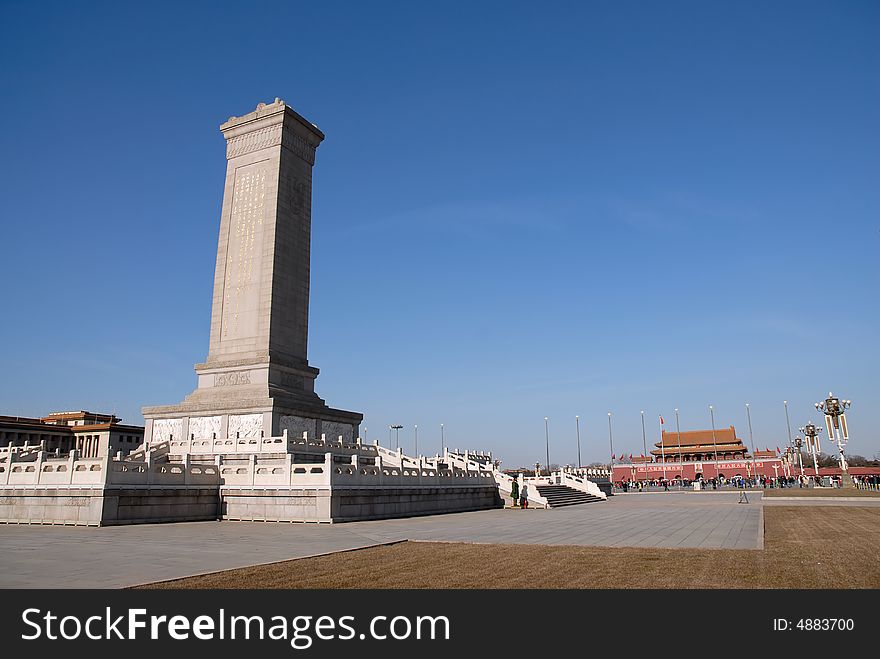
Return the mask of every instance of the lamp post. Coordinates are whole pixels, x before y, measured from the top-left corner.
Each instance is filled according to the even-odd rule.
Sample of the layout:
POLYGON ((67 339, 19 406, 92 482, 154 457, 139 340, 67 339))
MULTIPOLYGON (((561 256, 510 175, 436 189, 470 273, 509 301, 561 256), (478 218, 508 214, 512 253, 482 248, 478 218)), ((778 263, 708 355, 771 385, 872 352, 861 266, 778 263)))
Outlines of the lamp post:
POLYGON ((578 469, 579 471, 582 465, 581 458, 580 440, 579 427, 579 416, 576 415, 576 431, 577 443, 578 465, 578 469))
POLYGON ((613 447, 612 424, 612 413, 608 412, 609 441, 610 445, 611 457, 609 472, 609 479, 611 483, 613 490, 613 468, 614 454, 613 447))
POLYGON ((676 425, 678 445, 680 470, 679 479, 679 488, 683 487, 683 459, 681 449, 681 435, 679 417, 679 409, 675 408, 676 425))
POLYGON ((817 455, 819 444, 818 445, 819 440, 818 436, 822 429, 816 426, 812 423, 808 423, 807 425, 798 429, 805 435, 807 447, 811 453, 813 458, 815 477, 817 482, 819 477, 817 455))
POLYGON ((804 471, 802 457, 801 453, 801 449, 803 445, 803 441, 801 437, 798 436, 794 438, 794 445, 796 450, 798 461, 799 470, 801 478, 805 477, 804 476, 804 471))
POLYGON ((793 440, 789 418, 787 403, 787 400, 783 401, 785 410, 787 428, 788 436, 787 434, 788 442, 789 446, 793 446, 793 440))
POLYGON ((828 397, 822 402, 815 403, 816 409, 824 413, 830 441, 836 441, 839 452, 839 457, 842 474, 841 481, 842 486, 852 486, 852 482, 848 472, 848 468, 845 456, 845 445, 848 440, 848 432, 845 414, 845 410, 851 407, 852 401, 835 397, 830 391, 828 397))
POLYGON ((441 432, 441 453, 440 451, 441 456, 443 455, 445 448, 445 443, 444 424, 442 423, 440 424, 441 432))
POLYGON ((549 436, 548 417, 544 417, 545 425, 546 450, 546 466, 548 470, 548 477, 550 474, 549 448, 549 436))
POLYGON ((661 454, 662 474, 663 484, 666 489, 666 464, 664 443, 663 422, 662 416, 658 415, 659 419, 660 440, 661 454))
MULTIPOLYGON (((647 460, 646 437, 645 420, 644 415, 644 411, 641 411, 641 420, 643 436, 643 450, 644 452, 643 457, 647 460)), ((645 470, 645 479, 647 484, 648 471, 647 468, 647 462, 644 460, 642 464, 645 470)), ((647 492, 647 487, 643 488, 643 492, 647 492)))
POLYGON ((746 402, 745 406, 746 406, 748 422, 749 434, 750 443, 752 448, 752 470, 754 474, 754 478, 755 478, 757 482, 757 470, 755 460, 755 450, 754 445, 752 425, 750 413, 750 404, 746 402))
POLYGON ((714 457, 715 479, 717 480, 718 469, 717 460, 717 448, 716 433, 714 419, 714 409, 712 405, 709 405, 710 414, 712 426, 713 448, 714 457))
POLYGON ((389 427, 389 444, 390 442, 390 432, 392 429, 396 431, 396 449, 400 450, 399 449, 399 430, 403 428, 403 426, 398 424, 394 424, 389 427))
POLYGON ((414 425, 414 433, 415 453, 413 457, 418 458, 419 454, 418 449, 418 425, 414 425))

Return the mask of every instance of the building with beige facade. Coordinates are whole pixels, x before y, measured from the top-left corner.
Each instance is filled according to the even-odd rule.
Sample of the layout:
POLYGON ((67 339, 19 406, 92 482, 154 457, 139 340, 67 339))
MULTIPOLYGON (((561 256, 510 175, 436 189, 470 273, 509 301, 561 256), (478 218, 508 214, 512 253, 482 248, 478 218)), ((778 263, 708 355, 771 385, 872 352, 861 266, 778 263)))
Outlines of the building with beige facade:
POLYGON ((0 415, 0 450, 12 447, 27 448, 41 447, 47 453, 66 454, 75 449, 81 457, 100 457, 106 455, 127 455, 142 444, 144 436, 144 426, 123 424, 121 419, 112 414, 102 414, 81 410, 79 411, 55 412, 39 418, 0 415))

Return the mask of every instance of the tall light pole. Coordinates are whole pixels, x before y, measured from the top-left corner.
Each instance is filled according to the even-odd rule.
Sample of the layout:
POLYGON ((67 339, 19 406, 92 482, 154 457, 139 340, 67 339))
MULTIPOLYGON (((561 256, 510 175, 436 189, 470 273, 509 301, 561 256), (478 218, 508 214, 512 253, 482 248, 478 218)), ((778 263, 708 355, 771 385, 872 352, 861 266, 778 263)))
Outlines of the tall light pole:
POLYGON ((683 487, 683 461, 681 449, 681 441, 680 443, 681 435, 679 417, 679 409, 675 408, 676 425, 677 433, 678 444, 679 458, 680 469, 679 480, 679 488, 683 487))
POLYGON ((609 473, 609 479, 613 488, 613 468, 614 454, 613 447, 612 424, 611 418, 613 413, 608 412, 609 441, 610 444, 611 458, 609 473))
POLYGON ((796 449, 797 453, 798 463, 801 479, 803 480, 804 474, 803 462, 802 460, 801 449, 803 445, 803 441, 801 437, 798 436, 794 438, 794 445, 796 449))
MULTIPOLYGON (((643 448, 645 460, 647 458, 646 439, 646 434, 644 412, 642 409, 641 414, 641 420, 643 436, 643 448)), ((643 466, 645 470, 645 479, 647 484, 648 469, 647 471, 647 463, 643 460, 643 466)), ((642 491, 647 493, 647 487, 642 491)))
POLYGON ((749 432, 750 444, 752 448, 752 469, 756 482, 757 480, 757 474, 755 458, 755 450, 754 445, 752 425, 750 413, 750 404, 746 402, 746 406, 749 432))
POLYGON ((418 425, 414 425, 415 441, 415 452, 414 457, 418 458, 419 454, 418 449, 418 425))
POLYGON ((788 445, 791 446, 793 445, 793 440, 790 423, 787 404, 787 400, 783 401, 785 410, 786 421, 787 427, 787 433, 788 445))
POLYGON ((578 465, 578 469, 579 471, 582 465, 581 456, 580 440, 579 427, 579 416, 576 415, 576 431, 577 443, 578 465))
POLYGON ((546 466, 548 470, 548 478, 550 474, 549 447, 549 436, 548 417, 544 417, 545 425, 546 449, 546 466))
POLYGON ((714 409, 712 405, 709 405, 710 414, 712 426, 713 447, 715 466, 715 477, 717 481, 718 468, 717 461, 717 450, 716 433, 714 419, 714 409))
POLYGON ((822 429, 821 427, 817 427, 814 423, 809 423, 805 426, 800 428, 800 430, 805 436, 808 450, 811 452, 813 458, 815 477, 817 482, 819 477, 818 468, 817 454, 819 447, 819 440, 818 436, 822 429))
POLYGON ((445 448, 445 443, 444 424, 442 423, 440 424, 441 434, 441 450, 440 455, 442 456, 444 452, 445 448))
POLYGON ((664 488, 667 488, 666 481, 666 468, 665 449, 664 442, 663 423, 663 419, 661 415, 658 415, 659 421, 660 441, 661 451, 662 471, 662 475, 664 483, 664 488))
POLYGON ((848 440, 848 432, 845 414, 845 410, 851 407, 852 401, 835 397, 830 391, 828 397, 822 402, 815 403, 816 409, 824 413, 830 441, 836 441, 838 447, 840 464, 842 473, 841 478, 841 485, 852 486, 852 482, 848 472, 848 468, 845 456, 845 445, 848 440))
MULTIPOLYGON (((403 426, 398 424, 394 424, 390 426, 389 434, 390 436, 390 430, 392 429, 396 431, 396 448, 398 451, 400 447, 399 442, 399 430, 403 428, 403 426)), ((390 440, 389 438, 389 442, 390 444, 390 440)))

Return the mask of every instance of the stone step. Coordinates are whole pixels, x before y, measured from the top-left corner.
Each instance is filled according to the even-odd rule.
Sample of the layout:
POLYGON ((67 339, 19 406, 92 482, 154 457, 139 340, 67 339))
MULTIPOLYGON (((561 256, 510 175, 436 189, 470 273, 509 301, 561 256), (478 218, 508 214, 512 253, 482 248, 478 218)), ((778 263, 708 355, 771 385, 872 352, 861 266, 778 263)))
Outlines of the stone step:
POLYGON ((551 508, 597 502, 603 500, 593 495, 562 485, 548 485, 546 486, 536 486, 540 495, 547 499, 548 503, 551 508))

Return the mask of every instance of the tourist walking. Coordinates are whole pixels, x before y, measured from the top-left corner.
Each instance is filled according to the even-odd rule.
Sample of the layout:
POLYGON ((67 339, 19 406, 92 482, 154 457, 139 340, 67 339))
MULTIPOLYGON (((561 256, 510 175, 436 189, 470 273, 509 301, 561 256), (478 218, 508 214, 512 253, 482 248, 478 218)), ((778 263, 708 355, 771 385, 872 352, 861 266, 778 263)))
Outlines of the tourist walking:
POLYGON ((524 483, 520 492, 520 507, 524 509, 528 507, 528 487, 526 483, 524 483))
POLYGON ((517 479, 514 479, 512 483, 511 492, 511 496, 513 501, 512 504, 513 507, 517 507, 519 500, 519 484, 517 479))

